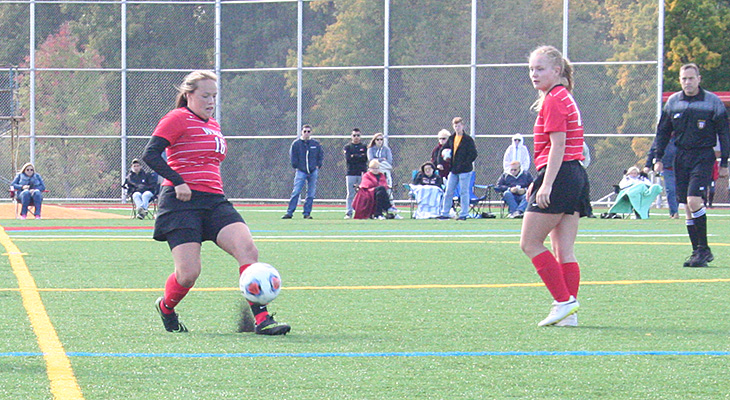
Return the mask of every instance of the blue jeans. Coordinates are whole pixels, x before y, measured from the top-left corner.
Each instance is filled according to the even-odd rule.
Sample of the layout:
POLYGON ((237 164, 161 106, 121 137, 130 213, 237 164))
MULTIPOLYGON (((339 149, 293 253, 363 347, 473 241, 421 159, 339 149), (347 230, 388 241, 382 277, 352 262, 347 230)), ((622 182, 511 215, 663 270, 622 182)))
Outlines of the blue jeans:
POLYGON ((29 190, 23 190, 18 197, 21 203, 21 215, 27 215, 29 206, 32 202, 35 208, 35 216, 41 216, 42 197, 42 193, 38 190, 34 190, 32 195, 29 190))
POLYGON ((527 200, 526 195, 518 195, 511 192, 512 191, 506 190, 503 195, 503 199, 508 207, 509 213, 512 213, 516 211, 525 212, 527 205, 527 200))
POLYGON ((133 201, 135 205, 135 208, 142 208, 147 211, 149 204, 150 200, 155 196, 151 191, 145 191, 144 193, 136 192, 132 194, 133 201))
POLYGON ((470 192, 471 176, 473 172, 469 172, 457 174, 451 172, 449 176, 446 193, 441 211, 441 216, 448 216, 453 204, 453 199, 457 186, 459 187, 459 194, 461 207, 459 217, 467 217, 469 211, 470 197, 470 192))
POLYGON ((292 216, 295 211, 299 201, 299 197, 305 183, 307 184, 307 193, 303 211, 304 216, 310 215, 312 208, 316 192, 316 188, 318 173, 318 169, 308 174, 299 170, 296 170, 292 193, 290 199, 287 214, 292 216))
POLYGON ((670 215, 678 214, 678 203, 676 195, 676 183, 675 174, 674 170, 667 169, 665 168, 662 173, 664 180, 665 188, 670 215))

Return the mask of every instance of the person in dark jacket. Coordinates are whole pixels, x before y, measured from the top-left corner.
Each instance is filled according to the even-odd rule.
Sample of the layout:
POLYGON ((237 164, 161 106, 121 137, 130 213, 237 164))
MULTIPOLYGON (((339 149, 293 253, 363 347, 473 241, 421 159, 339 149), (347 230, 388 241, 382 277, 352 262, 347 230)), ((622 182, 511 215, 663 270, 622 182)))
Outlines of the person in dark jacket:
POLYGON ((446 181, 450 172, 451 166, 450 157, 447 161, 442 157, 442 152, 447 142, 450 135, 449 131, 445 129, 441 129, 437 135, 438 139, 438 143, 432 151, 431 156, 431 162, 435 165, 439 175, 446 181))
POLYGON ((20 171, 11 184, 17 194, 17 198, 21 204, 20 219, 27 219, 28 208, 32 203, 35 208, 35 219, 41 219, 42 194, 45 189, 45 185, 41 176, 35 172, 35 166, 31 163, 25 163, 22 167, 20 171))
POLYGON ((310 138, 312 130, 310 125, 303 125, 300 137, 292 143, 290 150, 291 165, 295 170, 294 184, 287 211, 281 219, 291 219, 299 201, 299 197, 306 181, 307 187, 307 193, 303 211, 303 215, 304 219, 312 219, 311 214, 312 207, 316 192, 316 187, 319 167, 321 168, 324 154, 321 146, 318 141, 310 138))
POLYGON ((130 170, 125 180, 125 186, 127 190, 127 195, 131 197, 134 203, 138 219, 144 219, 148 213, 149 202, 153 198, 157 191, 157 186, 156 177, 144 171, 140 162, 137 158, 132 161, 130 170))
POLYGON ((449 213, 453 203, 453 197, 457 187, 459 188, 459 196, 461 204, 461 209, 457 220, 465 220, 468 214, 470 198, 470 189, 473 167, 473 163, 478 155, 474 141, 471 136, 465 133, 463 120, 461 117, 457 117, 452 120, 454 132, 449 138, 442 152, 444 159, 450 159, 451 163, 451 170, 449 175, 444 203, 442 207, 440 219, 449 219, 449 213))
POLYGON ((413 185, 431 185, 441 187, 443 183, 442 177, 438 175, 435 171, 436 168, 432 162, 426 162, 421 165, 419 173, 416 176, 413 181, 413 185))
MULTIPOLYGON (((676 180, 674 170, 674 158, 676 153, 675 138, 672 136, 665 149, 664 157, 661 160, 664 166, 664 168, 661 174, 664 180, 664 186, 669 210, 670 218, 675 219, 679 219, 678 204, 676 193, 676 180)), ((656 157, 656 142, 654 142, 647 156, 647 160, 643 172, 647 175, 653 168, 653 161, 656 157)))
POLYGON ((676 153, 674 161, 674 171, 676 175, 677 202, 685 204, 687 230, 693 249, 693 253, 684 264, 685 267, 706 267, 714 258, 707 241, 707 217, 702 195, 712 182, 712 172, 716 157, 713 147, 719 142, 720 146, 720 154, 719 177, 728 177, 728 158, 730 151, 730 130, 727 111, 721 100, 714 94, 705 90, 700 87, 701 78, 697 64, 685 64, 680 69, 679 79, 683 90, 670 96, 665 105, 658 126, 655 140, 656 146, 655 172, 662 173, 664 168, 662 160, 671 137, 675 138, 676 153))
POLYGON ((361 142, 361 131, 357 128, 353 128, 351 135, 351 143, 345 146, 343 150, 345 157, 347 167, 346 180, 346 188, 347 192, 346 203, 346 212, 345 219, 351 219, 354 212, 352 204, 356 193, 356 188, 361 182, 362 176, 368 169, 368 163, 367 146, 361 142))
POLYGON ((502 193, 502 198, 508 207, 508 218, 522 218, 527 206, 527 198, 526 193, 529 185, 534 181, 530 173, 522 170, 521 165, 519 161, 512 161, 509 166, 509 171, 502 174, 499 179, 495 187, 496 191, 502 193))

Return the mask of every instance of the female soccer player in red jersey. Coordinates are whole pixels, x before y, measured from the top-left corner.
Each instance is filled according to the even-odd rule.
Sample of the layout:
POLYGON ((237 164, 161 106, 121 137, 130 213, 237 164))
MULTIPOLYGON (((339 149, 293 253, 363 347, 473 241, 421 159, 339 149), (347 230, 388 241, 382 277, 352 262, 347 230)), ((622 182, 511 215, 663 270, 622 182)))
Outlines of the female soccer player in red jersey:
MULTIPOLYGON (((226 141, 217 122, 212 118, 217 94, 217 75, 208 71, 194 71, 186 76, 178 90, 175 109, 171 111, 160 120, 144 152, 143 159, 154 170, 165 179, 159 197, 158 211, 153 238, 159 241, 167 241, 172 253, 175 270, 166 281, 164 295, 157 300, 155 306, 162 319, 165 329, 170 332, 186 332, 187 328, 180 322, 174 309, 195 283, 201 271, 201 245, 203 241, 211 240, 237 260, 241 274, 250 264, 258 262, 258 252, 248 228, 243 219, 224 195, 219 165, 226 155, 226 141), (167 161, 160 155, 164 150, 167 155, 167 161)), ((266 306, 250 303, 256 322, 255 330, 256 334, 275 335, 285 335, 290 329, 289 325, 277 322, 268 314, 266 306)))
POLYGON ((554 299, 553 306, 548 316, 537 325, 542 325, 577 326, 577 311, 580 305, 576 299, 580 281, 580 271, 574 252, 574 245, 580 216, 588 216, 591 210, 588 177, 582 165, 583 130, 580 112, 571 94, 573 83, 572 67, 569 61, 553 46, 541 46, 532 52, 529 59, 530 79, 540 94, 532 108, 538 115, 534 128, 534 155, 538 176, 529 189, 529 202, 523 221, 520 244, 522 250, 531 260, 554 299), (549 234, 551 239, 553 254, 543 243, 549 234))

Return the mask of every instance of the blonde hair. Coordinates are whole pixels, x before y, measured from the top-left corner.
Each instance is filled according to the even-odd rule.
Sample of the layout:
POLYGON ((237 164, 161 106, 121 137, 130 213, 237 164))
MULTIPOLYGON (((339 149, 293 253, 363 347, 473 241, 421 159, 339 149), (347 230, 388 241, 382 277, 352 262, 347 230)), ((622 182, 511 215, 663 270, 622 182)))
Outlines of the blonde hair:
POLYGON ((455 124, 462 122, 463 122, 463 118, 461 117, 454 117, 452 120, 452 125, 455 124))
POLYGON ((35 168, 33 164, 29 162, 26 162, 21 168, 18 172, 20 173, 24 173, 26 169, 27 168, 32 166, 35 171, 35 168))
POLYGON ((369 163, 369 168, 380 168, 380 162, 376 159, 372 159, 369 163))
POLYGON ((446 138, 450 137, 451 133, 446 129, 442 129, 438 132, 437 137, 440 138, 446 138))
MULTIPOLYGON (((552 66, 560 67, 560 79, 559 83, 565 87, 567 91, 572 93, 574 82, 572 65, 569 59, 563 56, 559 50, 553 46, 540 46, 530 53, 530 59, 537 56, 543 56, 547 58, 552 66)), ((530 109, 537 112, 541 109, 546 93, 540 92, 537 100, 533 104, 530 109)))
POLYGON ((212 80, 217 83, 217 75, 211 71, 201 70, 197 70, 188 74, 183 80, 180 86, 176 87, 178 92, 175 103, 175 108, 185 107, 188 105, 187 94, 195 91, 198 87, 198 82, 205 80, 212 80))

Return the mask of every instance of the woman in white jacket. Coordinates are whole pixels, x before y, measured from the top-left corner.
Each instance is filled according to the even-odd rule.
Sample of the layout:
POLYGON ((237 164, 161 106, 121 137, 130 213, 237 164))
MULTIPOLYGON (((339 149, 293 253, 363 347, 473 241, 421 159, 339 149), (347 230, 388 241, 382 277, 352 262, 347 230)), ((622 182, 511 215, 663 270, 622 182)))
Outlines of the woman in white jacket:
POLYGON ((523 138, 520 133, 517 133, 512 136, 511 143, 505 151, 503 158, 503 168, 504 172, 509 173, 510 165, 513 161, 519 161, 523 171, 529 171, 531 160, 529 151, 524 144, 523 138))

